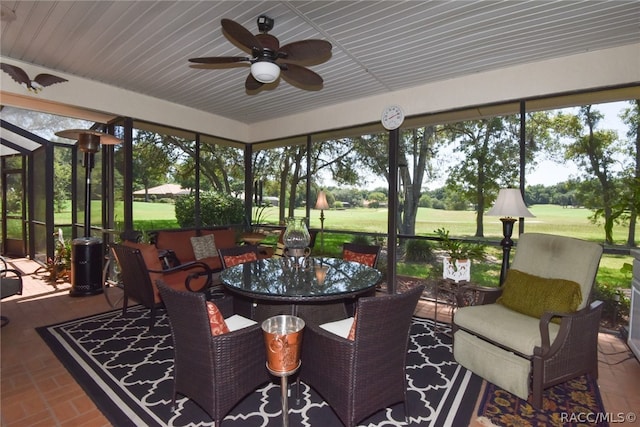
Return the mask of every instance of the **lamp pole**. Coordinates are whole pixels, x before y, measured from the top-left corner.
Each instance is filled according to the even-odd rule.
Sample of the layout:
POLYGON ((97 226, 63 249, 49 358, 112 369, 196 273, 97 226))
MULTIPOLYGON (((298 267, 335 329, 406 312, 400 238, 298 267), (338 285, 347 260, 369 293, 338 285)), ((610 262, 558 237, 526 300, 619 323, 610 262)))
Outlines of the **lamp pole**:
POLYGON ((321 234, 321 250, 324 255, 324 218, 325 220, 324 211, 326 209, 330 209, 327 201, 325 192, 321 189, 318 193, 315 208, 320 210, 321 234))
POLYGON ((503 238, 500 243, 503 249, 503 256, 501 269, 500 276, 500 285, 502 286, 506 277, 509 266, 510 251, 513 246, 514 242, 511 238, 513 232, 514 224, 517 220, 516 218, 508 217, 500 218, 503 226, 503 238))
POLYGON ((324 236, 323 232, 324 226, 324 220, 325 218, 324 213, 324 209, 321 209, 320 217, 321 227, 321 251, 324 256, 324 236))

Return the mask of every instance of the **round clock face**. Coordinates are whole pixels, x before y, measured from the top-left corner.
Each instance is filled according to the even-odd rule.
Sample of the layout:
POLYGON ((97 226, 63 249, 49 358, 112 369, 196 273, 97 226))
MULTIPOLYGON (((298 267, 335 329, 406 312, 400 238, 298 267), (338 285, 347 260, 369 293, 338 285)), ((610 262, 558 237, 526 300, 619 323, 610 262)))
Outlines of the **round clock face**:
POLYGON ((401 108, 396 105, 392 105, 394 106, 389 106, 384 109, 381 118, 381 122, 385 129, 389 130, 393 130, 399 128, 403 122, 404 118, 404 114, 401 108))

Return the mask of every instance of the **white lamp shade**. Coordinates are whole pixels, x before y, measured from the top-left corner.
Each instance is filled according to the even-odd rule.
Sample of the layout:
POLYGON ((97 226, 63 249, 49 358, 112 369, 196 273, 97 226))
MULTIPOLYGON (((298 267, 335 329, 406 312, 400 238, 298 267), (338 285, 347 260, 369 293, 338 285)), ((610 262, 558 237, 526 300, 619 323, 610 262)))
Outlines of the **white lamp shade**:
POLYGON ((279 77, 280 73, 280 67, 276 64, 272 62, 266 61, 260 61, 254 62, 251 66, 251 73, 256 80, 262 83, 272 83, 279 77))
POLYGON ((325 192, 321 190, 318 194, 316 205, 315 204, 315 209, 324 210, 330 209, 327 201, 325 192))
POLYGON ((511 188, 500 189, 498 196, 493 207, 485 214, 489 216, 510 217, 516 218, 525 217, 535 217, 526 207, 519 189, 511 188))

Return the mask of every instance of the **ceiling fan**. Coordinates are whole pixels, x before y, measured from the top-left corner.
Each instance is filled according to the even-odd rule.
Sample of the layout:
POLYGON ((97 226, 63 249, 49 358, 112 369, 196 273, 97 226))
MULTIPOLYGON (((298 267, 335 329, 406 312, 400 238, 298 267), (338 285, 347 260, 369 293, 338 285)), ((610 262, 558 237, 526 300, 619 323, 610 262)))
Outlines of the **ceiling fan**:
POLYGON ((323 40, 311 39, 294 42, 281 46, 278 39, 267 33, 273 28, 274 20, 262 14, 257 20, 259 34, 255 35, 241 25, 230 19, 222 19, 221 23, 225 36, 231 41, 250 54, 250 56, 205 57, 188 59, 191 62, 205 65, 194 65, 195 68, 213 68, 224 64, 251 63, 250 72, 245 82, 245 88, 249 91, 259 90, 263 85, 275 82, 282 75, 288 81, 303 89, 310 90, 320 90, 323 85, 323 78, 304 66, 323 63, 331 57, 332 44, 323 40))

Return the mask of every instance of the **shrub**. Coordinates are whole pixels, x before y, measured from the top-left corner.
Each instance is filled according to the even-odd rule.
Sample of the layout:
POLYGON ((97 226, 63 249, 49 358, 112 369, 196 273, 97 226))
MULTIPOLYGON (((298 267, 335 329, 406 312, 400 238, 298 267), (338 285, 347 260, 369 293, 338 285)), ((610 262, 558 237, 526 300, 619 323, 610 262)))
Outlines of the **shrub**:
POLYGON ((425 240, 412 239, 406 242, 405 251, 405 262, 432 262, 434 259, 433 249, 430 243, 425 240))
MULTIPOLYGON (((202 226, 215 226, 241 224, 245 223, 244 206, 242 201, 230 195, 217 192, 204 192, 200 194, 200 212, 202 226)), ((185 195, 177 198, 175 205, 176 218, 181 228, 195 227, 195 195, 185 195)))
POLYGON ((609 319, 613 321, 614 313, 617 313, 618 318, 629 316, 630 306, 630 299, 626 297, 619 291, 618 287, 610 284, 602 283, 597 283, 593 290, 593 300, 599 300, 603 302, 603 310, 602 319, 609 319), (619 298, 619 302, 615 300, 619 298))
POLYGON ((431 196, 427 194, 423 194, 420 198, 418 203, 419 207, 427 208, 431 208, 432 206, 432 200, 431 196))
POLYGON ((372 245, 371 240, 368 236, 364 235, 355 235, 352 240, 351 243, 362 245, 372 245))
POLYGON ((432 204, 432 208, 435 209, 441 210, 445 210, 446 208, 445 203, 440 200, 433 200, 432 204))
POLYGON ((6 211, 9 213, 19 213, 22 208, 22 192, 11 188, 7 192, 6 211))

